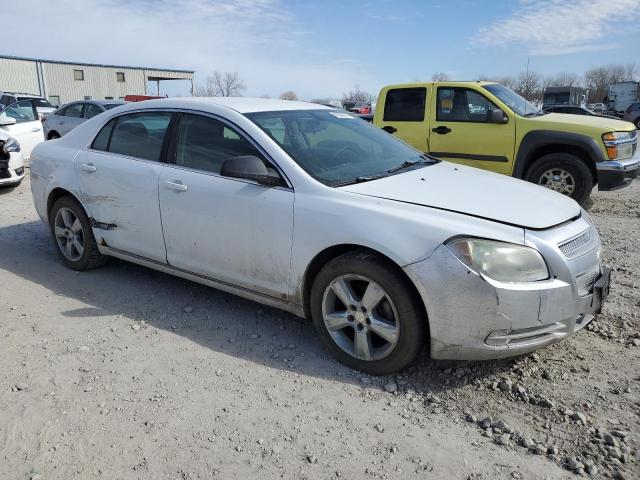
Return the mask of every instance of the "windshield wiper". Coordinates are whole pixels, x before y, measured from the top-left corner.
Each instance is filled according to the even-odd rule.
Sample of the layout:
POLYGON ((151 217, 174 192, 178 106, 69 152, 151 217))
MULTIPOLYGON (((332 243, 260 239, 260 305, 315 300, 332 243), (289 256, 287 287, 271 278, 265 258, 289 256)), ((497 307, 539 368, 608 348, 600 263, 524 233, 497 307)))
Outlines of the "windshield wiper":
POLYGON ((399 165, 386 171, 390 174, 413 166, 419 164, 431 164, 436 162, 436 160, 423 156, 421 160, 412 161, 408 160, 399 165))
POLYGON ((354 178, 347 181, 335 183, 330 186, 337 187, 344 186, 353 184, 362 183, 378 179, 383 177, 387 175, 385 173, 384 175, 368 176, 359 176, 354 178))

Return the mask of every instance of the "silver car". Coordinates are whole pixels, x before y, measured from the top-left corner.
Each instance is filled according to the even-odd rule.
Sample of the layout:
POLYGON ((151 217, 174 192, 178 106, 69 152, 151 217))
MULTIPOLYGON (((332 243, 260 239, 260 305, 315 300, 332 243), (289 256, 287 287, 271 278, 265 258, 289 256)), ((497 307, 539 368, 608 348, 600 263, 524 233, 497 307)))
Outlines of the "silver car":
POLYGON ((107 100, 91 100, 89 101, 80 101, 67 104, 60 107, 51 113, 44 115, 43 122, 45 139, 50 140, 59 138, 67 133, 85 121, 106 111, 124 104, 125 102, 121 101, 107 100))
POLYGON ((413 361, 424 347, 437 359, 489 359, 521 354, 561 340, 589 324, 608 294, 609 270, 600 263, 601 242, 594 224, 576 202, 556 192, 516 179, 431 158, 372 125, 342 111, 302 102, 243 98, 166 99, 122 106, 88 121, 60 139, 37 146, 31 164, 33 201, 41 219, 49 226, 56 250, 67 267, 85 271, 102 265, 111 256, 186 278, 312 319, 319 336, 339 361, 374 375, 398 371, 413 361))

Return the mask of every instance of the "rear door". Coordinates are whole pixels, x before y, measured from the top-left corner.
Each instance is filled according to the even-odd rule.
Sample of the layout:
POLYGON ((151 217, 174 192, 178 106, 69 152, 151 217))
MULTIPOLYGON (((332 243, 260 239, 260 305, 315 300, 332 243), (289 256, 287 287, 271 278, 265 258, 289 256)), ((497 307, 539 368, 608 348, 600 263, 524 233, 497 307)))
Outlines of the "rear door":
POLYGON ((56 114, 58 125, 58 133, 62 136, 69 132, 79 125, 84 121, 83 115, 84 115, 84 103, 72 103, 65 107, 59 116, 56 114))
POLYGON ((394 135, 414 147, 424 152, 429 152, 428 135, 428 107, 427 96, 428 92, 426 86, 410 86, 412 87, 392 88, 388 89, 380 100, 382 104, 381 120, 376 119, 376 126, 394 135))
POLYGON ((433 96, 434 106, 431 110, 430 151, 433 156, 454 162, 505 174, 511 174, 514 157, 515 127, 515 117, 511 111, 504 111, 508 118, 508 122, 503 124, 488 123, 488 111, 499 108, 479 91, 471 88, 444 85, 438 87, 433 96))
POLYGON ((173 113, 151 111, 121 115, 109 121, 100 131, 90 146, 77 155, 74 163, 85 205, 92 220, 94 234, 98 242, 123 252, 136 255, 162 263, 166 263, 166 252, 163 240, 158 197, 158 179, 163 166, 161 162, 166 134, 173 113))
POLYGON ((33 103, 29 100, 23 100, 9 106, 2 111, 2 116, 15 119, 16 124, 1 126, 0 128, 9 135, 17 139, 21 146, 22 153, 25 159, 29 159, 32 151, 35 146, 44 140, 43 127, 33 103))

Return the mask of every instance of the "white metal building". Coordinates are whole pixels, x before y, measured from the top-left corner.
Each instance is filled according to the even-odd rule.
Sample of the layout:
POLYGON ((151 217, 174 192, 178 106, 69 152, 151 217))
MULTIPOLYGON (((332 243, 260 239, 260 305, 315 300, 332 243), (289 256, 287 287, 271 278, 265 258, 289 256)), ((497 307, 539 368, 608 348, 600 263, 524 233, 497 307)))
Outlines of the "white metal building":
POLYGON ((173 80, 189 81, 193 92, 193 77, 194 71, 184 70, 158 69, 154 68, 80 63, 0 55, 0 91, 38 94, 48 99, 52 104, 57 105, 84 99, 122 99, 127 95, 155 95, 157 91, 148 91, 148 82, 155 82, 159 92, 159 82, 173 80))

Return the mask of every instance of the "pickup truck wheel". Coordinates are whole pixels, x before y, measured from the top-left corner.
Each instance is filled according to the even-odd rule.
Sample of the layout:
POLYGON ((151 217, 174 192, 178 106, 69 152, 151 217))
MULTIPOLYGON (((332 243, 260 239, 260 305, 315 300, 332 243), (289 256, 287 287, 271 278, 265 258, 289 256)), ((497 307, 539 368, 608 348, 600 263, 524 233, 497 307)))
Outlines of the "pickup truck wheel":
POLYGON ((69 195, 60 198, 54 203, 49 217, 51 233, 58 253, 65 264, 72 269, 82 271, 93 269, 103 265, 108 258, 100 254, 87 216, 83 208, 77 200, 69 195))
POLYGON ((371 251, 358 250, 344 254, 327 263, 314 280, 311 292, 311 312, 315 328, 326 346, 337 360, 346 365, 373 375, 384 375, 398 371, 413 362, 425 344, 425 321, 421 306, 398 269, 371 251))
POLYGON ((593 176, 588 166, 579 158, 571 154, 565 153, 552 153, 543 156, 536 160, 527 172, 526 180, 556 191, 572 198, 580 204, 583 204, 589 196, 594 184, 593 176))

